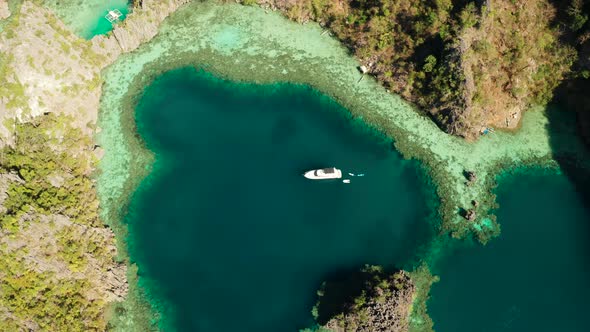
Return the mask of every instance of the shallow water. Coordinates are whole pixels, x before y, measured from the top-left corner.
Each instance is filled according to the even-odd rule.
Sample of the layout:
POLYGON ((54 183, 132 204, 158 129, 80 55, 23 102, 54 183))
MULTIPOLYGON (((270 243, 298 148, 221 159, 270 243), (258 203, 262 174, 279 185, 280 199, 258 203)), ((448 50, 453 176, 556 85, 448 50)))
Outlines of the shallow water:
POLYGON ((433 286, 428 310, 435 322, 435 328, 437 332, 548 331, 588 331, 588 315, 590 291, 590 208, 566 176, 531 170, 525 170, 503 178, 500 182, 497 194, 500 207, 496 214, 502 227, 502 235, 484 247, 463 244, 439 263, 438 272, 442 280, 433 286))
POLYGON ((291 331, 312 325, 311 310, 321 281, 367 263, 400 267, 409 265, 418 249, 431 238, 431 191, 424 182, 416 163, 403 160, 392 148, 391 142, 359 122, 350 119, 345 111, 330 99, 306 87, 286 84, 264 86, 227 82, 195 70, 186 68, 164 74, 146 89, 136 111, 136 121, 139 134, 157 157, 151 173, 142 183, 134 195, 128 216, 130 257, 136 262, 154 300, 163 303, 164 325, 178 331, 291 331), (349 185, 340 181, 312 182, 301 176, 303 170, 336 165, 345 173, 364 173, 365 177, 352 177, 349 185))
POLYGON ((80 36, 86 39, 90 39, 95 36, 105 34, 112 30, 113 26, 105 17, 109 10, 118 9, 124 15, 120 18, 123 20, 129 12, 129 0, 86 0, 82 1, 78 0, 46 0, 42 3, 54 11, 71 29, 80 36))

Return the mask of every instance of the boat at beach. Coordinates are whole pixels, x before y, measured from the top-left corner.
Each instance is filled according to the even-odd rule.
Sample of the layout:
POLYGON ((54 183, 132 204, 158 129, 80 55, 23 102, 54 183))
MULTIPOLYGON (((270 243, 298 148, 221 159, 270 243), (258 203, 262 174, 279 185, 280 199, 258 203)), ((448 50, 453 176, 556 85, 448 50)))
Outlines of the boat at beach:
POLYGON ((315 180, 332 179, 338 179, 342 177, 342 173, 341 170, 334 167, 318 169, 308 171, 304 173, 304 176, 309 179, 315 180))

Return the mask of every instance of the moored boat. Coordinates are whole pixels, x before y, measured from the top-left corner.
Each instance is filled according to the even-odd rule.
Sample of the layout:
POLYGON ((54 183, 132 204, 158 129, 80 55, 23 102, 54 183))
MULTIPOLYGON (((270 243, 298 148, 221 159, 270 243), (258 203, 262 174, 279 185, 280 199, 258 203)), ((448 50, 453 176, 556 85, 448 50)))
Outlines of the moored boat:
POLYGON ((304 176, 309 179, 315 180, 332 179, 338 179, 342 177, 342 173, 341 170, 334 167, 318 169, 308 171, 304 173, 304 176))

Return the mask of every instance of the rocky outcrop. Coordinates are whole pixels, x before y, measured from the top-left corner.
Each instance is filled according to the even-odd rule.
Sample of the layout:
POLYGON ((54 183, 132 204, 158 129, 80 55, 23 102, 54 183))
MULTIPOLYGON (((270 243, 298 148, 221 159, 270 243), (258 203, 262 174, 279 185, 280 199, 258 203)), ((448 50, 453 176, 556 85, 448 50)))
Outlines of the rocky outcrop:
POLYGON ((6 209, 3 205, 3 204, 5 200, 8 196, 7 191, 9 184, 14 182, 19 183, 23 183, 22 179, 16 174, 14 173, 8 173, 4 174, 0 173, 0 214, 6 213, 6 209))
POLYGON ((115 27, 114 32, 108 36, 98 36, 89 41, 84 40, 72 33, 52 12, 29 1, 23 3, 20 10, 18 24, 6 27, 6 31, 0 35, 0 53, 5 55, 3 59, 5 71, 0 79, 0 109, 6 110, 0 114, 0 147, 4 144, 12 144, 13 139, 10 128, 5 128, 6 120, 25 122, 32 118, 48 112, 63 114, 71 117, 74 125, 89 135, 93 135, 98 113, 101 85, 100 70, 115 61, 119 55, 133 50, 156 35, 158 27, 163 20, 189 0, 144 1, 143 7, 135 9, 124 22, 115 27))
POLYGON ((143 0, 141 5, 135 7, 133 13, 124 21, 113 29, 112 33, 107 36, 97 36, 92 39, 93 50, 113 61, 122 53, 126 53, 134 50, 141 44, 150 40, 158 33, 158 29, 161 22, 172 13, 176 11, 181 5, 190 2, 190 0, 170 0, 166 1, 150 0, 143 0))
MULTIPOLYGON (((42 190, 55 189, 71 197, 81 193, 72 191, 72 186, 86 186, 78 190, 89 195, 79 199, 86 214, 81 218, 64 206, 65 211, 60 211, 60 202, 53 202, 45 211, 33 202, 28 206, 15 206, 15 199, 11 201, 10 211, 4 206, 11 193, 30 190, 31 184, 18 173, 20 168, 43 167, 43 163, 31 157, 27 165, 14 158, 8 167, 4 158, 0 160, 0 219, 3 223, 0 233, 0 245, 2 252, 0 282, 11 291, 0 293, 0 330, 64 330, 64 320, 76 320, 70 329, 105 330, 104 311, 107 304, 123 300, 128 292, 126 264, 115 262, 116 250, 113 231, 98 221, 98 202, 89 176, 95 170, 93 160, 102 155, 91 139, 95 133, 102 85, 101 70, 116 60, 119 55, 133 50, 156 35, 161 22, 187 0, 144 0, 113 33, 87 41, 75 35, 49 10, 31 1, 24 1, 0 34, 0 149, 30 155, 34 147, 27 147, 17 133, 23 125, 37 132, 35 144, 52 141, 38 149, 52 151, 61 159, 65 150, 69 162, 76 167, 57 167, 56 171, 32 182, 48 182, 42 190), (84 304, 66 317, 57 311, 63 298, 41 297, 25 308, 15 303, 31 292, 15 286, 24 273, 30 279, 28 286, 51 292, 77 292, 76 300, 84 304), (59 306, 49 309, 51 300, 59 306), (38 139, 48 134, 52 139, 38 139), (41 310, 45 316, 35 316, 41 310)), ((0 15, 5 15, 6 1, 0 0, 0 15)), ((54 160, 43 160, 56 166, 54 160)))
POLYGON ((11 14, 9 9, 7 0, 0 0, 0 19, 4 19, 9 17, 10 15, 11 14))
POLYGON ((50 273, 56 279, 66 281, 72 279, 79 279, 88 280, 92 286, 87 289, 84 295, 91 300, 99 299, 106 302, 121 301, 126 296, 128 288, 126 277, 126 265, 113 264, 111 260, 105 260, 108 256, 112 257, 117 253, 114 244, 114 234, 110 229, 91 227, 73 223, 68 217, 62 215, 44 216, 24 216, 23 220, 23 230, 10 235, 0 231, 0 244, 5 246, 4 255, 17 255, 26 267, 40 273, 50 273), (60 251, 64 250, 60 241, 65 236, 80 245, 89 240, 93 246, 99 246, 106 255, 99 255, 81 250, 79 259, 85 263, 74 268, 69 261, 60 258, 60 251), (22 255, 16 253, 24 248, 22 255))
POLYGON ((6 31, 0 35, 0 53, 4 54, 5 74, 0 79, 4 85, 0 89, 0 109, 5 109, 0 114, 0 128, 1 142, 12 144, 14 139, 9 128, 5 128, 6 120, 24 122, 48 112, 54 112, 72 117, 73 124, 89 135, 93 133, 92 126, 96 121, 100 95, 100 69, 104 62, 89 48, 90 44, 67 30, 66 26, 49 11, 30 2, 23 2, 19 14, 18 24, 5 27, 6 31))
POLYGON ((475 210, 470 209, 466 211, 465 215, 465 219, 469 221, 474 221, 476 218, 476 214, 475 210))
POLYGON ((349 332, 353 331, 366 332, 403 332, 409 330, 409 317, 416 290, 414 285, 407 272, 401 271, 391 274, 385 273, 382 268, 374 266, 367 266, 359 273, 353 275, 343 282, 324 283, 323 289, 319 291, 320 297, 316 308, 318 316, 318 321, 324 328, 336 332, 349 332), (334 303, 336 298, 344 299, 344 303, 334 303), (352 291, 349 296, 341 296, 352 291))

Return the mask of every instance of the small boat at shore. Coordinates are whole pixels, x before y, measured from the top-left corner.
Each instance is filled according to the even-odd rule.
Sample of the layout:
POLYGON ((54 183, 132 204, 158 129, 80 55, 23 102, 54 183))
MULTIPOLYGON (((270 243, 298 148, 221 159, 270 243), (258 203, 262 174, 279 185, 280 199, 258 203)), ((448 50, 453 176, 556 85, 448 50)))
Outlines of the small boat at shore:
POLYGON ((342 173, 341 170, 334 167, 318 169, 308 171, 304 173, 304 177, 314 180, 333 179, 338 179, 342 177, 342 173))
POLYGON ((123 14, 117 9, 113 9, 115 10, 110 10, 105 17, 109 22, 113 24, 119 22, 123 14))

